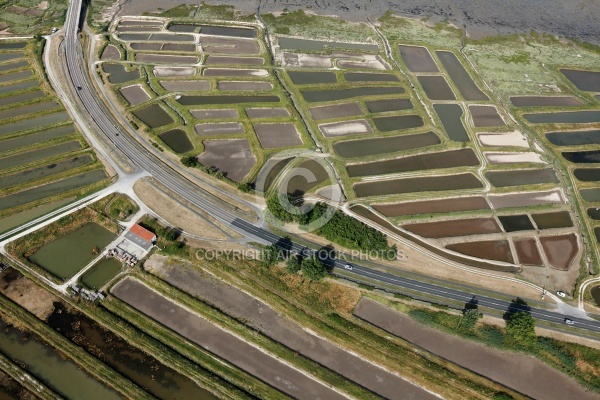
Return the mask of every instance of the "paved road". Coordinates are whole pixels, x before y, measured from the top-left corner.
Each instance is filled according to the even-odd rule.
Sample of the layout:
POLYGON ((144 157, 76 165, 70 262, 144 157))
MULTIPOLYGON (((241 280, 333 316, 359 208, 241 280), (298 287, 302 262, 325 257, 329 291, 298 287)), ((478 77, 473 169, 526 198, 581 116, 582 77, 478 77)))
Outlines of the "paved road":
MULTIPOLYGON (((67 66, 73 86, 77 87, 76 94, 90 117, 122 153, 126 155, 137 167, 147 172, 169 189, 196 206, 204 210, 224 224, 231 227, 240 233, 262 243, 281 243, 283 238, 271 232, 239 218, 217 201, 215 197, 194 185, 159 159, 145 150, 142 146, 127 134, 121 134, 118 123, 99 101, 97 94, 89 82, 79 48, 77 33, 81 6, 81 0, 74 0, 68 10, 65 28, 65 49, 67 66)), ((475 296, 480 306, 505 311, 510 307, 509 302, 448 288, 398 276, 355 265, 351 271, 344 270, 345 261, 333 260, 333 273, 342 271, 346 274, 354 275, 358 278, 362 277, 397 286, 400 292, 403 288, 467 303, 475 296)), ((560 313, 539 309, 530 309, 532 314, 536 319, 563 324, 566 315, 560 313)), ((600 333, 600 322, 573 317, 568 317, 575 321, 577 328, 600 333)), ((300 252, 306 248, 293 242, 289 244, 289 249, 300 252)))

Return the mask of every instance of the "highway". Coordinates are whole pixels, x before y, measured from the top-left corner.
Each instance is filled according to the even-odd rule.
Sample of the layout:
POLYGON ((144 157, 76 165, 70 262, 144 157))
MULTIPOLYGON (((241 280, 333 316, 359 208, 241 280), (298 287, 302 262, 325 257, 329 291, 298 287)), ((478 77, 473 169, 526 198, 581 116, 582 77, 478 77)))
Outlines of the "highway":
MULTIPOLYGON (((82 0, 72 0, 66 16, 64 50, 69 77, 82 107, 87 113, 86 118, 94 122, 115 146, 140 169, 145 171, 166 187, 192 204, 202 209, 221 222, 247 237, 262 243, 281 243, 283 238, 267 230, 239 218, 232 207, 226 206, 211 194, 199 188, 145 149, 141 144, 118 128, 119 124, 102 103, 85 70, 85 63, 78 50, 78 25, 82 0)), ((432 295, 467 303, 475 297, 480 307, 487 307, 504 312, 510 307, 509 302, 436 285, 402 277, 353 264, 352 271, 345 270, 346 261, 333 260, 333 273, 344 271, 344 275, 355 275, 358 280, 362 277, 398 287, 399 293, 404 289, 416 290, 425 295, 432 295)), ((567 316, 556 312, 533 308, 529 310, 536 319, 562 324, 567 316)), ((600 332, 600 322, 569 316, 574 321, 577 328, 593 332, 600 332)), ((292 242, 289 249, 299 253, 307 248, 292 242)))

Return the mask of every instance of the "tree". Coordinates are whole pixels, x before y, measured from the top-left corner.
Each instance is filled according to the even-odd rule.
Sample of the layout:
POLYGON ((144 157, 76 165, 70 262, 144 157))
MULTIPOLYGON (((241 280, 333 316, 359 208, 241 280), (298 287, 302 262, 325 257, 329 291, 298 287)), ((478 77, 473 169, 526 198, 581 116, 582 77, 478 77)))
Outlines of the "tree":
POLYGON ((301 264, 300 259, 298 255, 291 255, 288 259, 286 263, 286 267, 285 268, 288 273, 292 274, 296 274, 301 268, 301 264))
POLYGON ((284 208, 282 198, 281 200, 279 196, 275 195, 267 198, 267 208, 276 219, 285 223, 293 221, 293 215, 284 208))
POLYGON ((313 255, 312 257, 302 260, 301 266, 302 274, 311 280, 316 281, 320 280, 328 274, 326 266, 317 258, 313 255))
POLYGON ((180 160, 182 164, 183 165, 187 167, 194 167, 198 165, 198 163, 197 159, 193 156, 184 156, 186 157, 182 157, 180 160))
POLYGON ((269 268, 277 263, 281 259, 280 255, 279 248, 276 244, 271 244, 263 249, 261 253, 261 263, 265 268, 269 268))
POLYGON ((480 314, 478 310, 478 300, 474 295, 465 305, 463 312, 463 316, 459 323, 461 330, 465 331, 469 331, 473 329, 477 323, 480 317, 480 314))
POLYGON ((537 341, 537 337, 535 333, 535 321, 532 315, 526 311, 517 311, 509 317, 506 323, 506 331, 510 339, 514 345, 525 347, 533 347, 537 341))

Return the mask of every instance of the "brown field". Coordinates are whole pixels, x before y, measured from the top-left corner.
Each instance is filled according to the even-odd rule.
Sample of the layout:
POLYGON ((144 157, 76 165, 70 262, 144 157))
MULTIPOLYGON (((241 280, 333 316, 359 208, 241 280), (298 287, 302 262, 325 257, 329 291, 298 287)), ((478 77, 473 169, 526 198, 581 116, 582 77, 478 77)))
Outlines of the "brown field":
POLYGON ((287 394, 297 399, 344 399, 345 397, 266 353, 249 344, 243 340, 165 297, 139 282, 127 277, 112 288, 111 293, 137 310, 221 358, 287 394))
POLYGON ((233 119, 238 118, 238 113, 236 109, 206 109, 204 110, 191 110, 190 112, 193 117, 199 119, 233 119))
POLYGON ((476 373, 535 399, 557 400, 570 399, 597 399, 597 395, 584 388, 572 379, 533 357, 519 353, 498 350, 449 334, 437 331, 419 323, 403 313, 384 306, 370 299, 362 298, 354 311, 354 315, 425 350, 476 373))
POLYGON ((197 134, 201 136, 222 135, 229 135, 240 134, 244 133, 244 129, 242 124, 238 122, 219 122, 217 123, 202 123, 195 125, 195 130, 197 134))
POLYGON ((491 217, 479 218, 452 220, 439 221, 427 223, 420 223, 408 224, 401 226, 405 229, 426 238, 438 238, 484 234, 493 233, 498 233, 503 232, 495 219, 491 217))
POLYGON ((505 124, 503 120, 498 113, 495 107, 491 106, 482 106, 470 105, 469 108, 472 116, 474 127, 489 127, 504 126, 505 124))
POLYGON ((253 125, 262 147, 266 149, 301 145, 303 143, 301 139, 295 124, 291 122, 285 123, 258 123, 253 125))
POLYGON ((577 238, 578 237, 574 234, 540 237, 540 242, 550 264, 553 267, 560 270, 568 270, 579 250, 577 238))
POLYGON ((146 91, 138 84, 130 86, 121 88, 119 91, 131 106, 134 106, 144 102, 150 100, 150 97, 146 91))
POLYGON ((264 65, 264 59, 257 57, 242 57, 224 56, 208 55, 204 63, 204 64, 209 65, 264 65))
MULTIPOLYGON (((402 398, 402 396, 415 396, 421 400, 432 396, 402 379, 346 351, 342 348, 303 329, 298 323, 283 316, 264 303, 240 290, 221 281, 200 270, 185 268, 170 264, 153 256, 143 267, 164 279, 172 285, 196 297, 215 305, 217 308, 288 347, 385 398, 402 398)), ((352 298, 353 305, 357 298, 352 298)))
POLYGON ((160 85, 166 90, 171 91, 206 91, 210 90, 211 85, 210 81, 204 81, 195 80, 191 81, 160 81, 160 85))
POLYGON ((101 56, 101 60, 120 60, 121 56, 121 54, 119 50, 116 46, 112 45, 107 45, 104 49, 101 56))
POLYGON ((268 71, 263 69, 244 69, 222 68, 205 68, 203 71, 203 76, 210 77, 225 77, 234 76, 232 77, 241 76, 247 76, 264 77, 268 76, 268 71))
POLYGON ((548 107, 556 107, 575 106, 579 106, 583 104, 580 100, 574 97, 570 96, 517 96, 515 97, 510 97, 510 100, 513 105, 517 107, 529 107, 533 106, 548 107))
POLYGON ((243 81, 220 81, 218 84, 218 89, 224 91, 267 91, 273 89, 273 84, 269 82, 265 82, 243 81))
POLYGON ((224 173, 226 177, 236 182, 242 181, 252 168, 256 162, 256 158, 252 152, 249 144, 246 139, 233 139, 229 140, 205 140, 203 143, 205 147, 205 151, 197 157, 199 162, 208 167, 215 167, 220 171, 224 173))
POLYGON ((317 120, 332 119, 337 118, 359 116, 364 114, 362 110, 357 102, 352 103, 339 104, 324 106, 320 106, 310 107, 309 111, 313 119, 317 120))
POLYGON ((248 40, 231 38, 211 37, 203 36, 199 39, 204 52, 208 53, 229 54, 256 54, 260 53, 260 46, 256 40, 248 40))
POLYGON ((432 200, 418 201, 405 203, 387 204, 375 204, 371 206, 386 217, 393 217, 407 215, 429 214, 438 213, 448 213, 475 210, 489 210, 490 208, 487 202, 483 196, 466 197, 432 200))
POLYGON ((481 241, 451 244, 446 246, 447 249, 463 254, 474 257, 511 263, 514 263, 514 261, 509 244, 506 240, 497 240, 493 241, 481 241))
POLYGON ((198 63, 198 56, 183 56, 175 55, 153 54, 145 54, 139 53, 135 55, 135 60, 139 62, 152 63, 156 63, 179 64, 194 64, 198 63))
POLYGON ((517 258, 520 264, 538 266, 542 266, 543 262, 539 251, 534 238, 520 238, 516 239, 512 239, 515 247, 517 258))
POLYGON ((356 134, 373 134, 373 129, 369 123, 363 119, 361 120, 346 121, 324 124, 320 124, 319 128, 325 137, 335 137, 356 134))
POLYGON ((281 107, 275 107, 271 108, 246 108, 245 110, 248 117, 253 119, 266 118, 278 118, 289 117, 290 115, 289 111, 285 108, 281 107))

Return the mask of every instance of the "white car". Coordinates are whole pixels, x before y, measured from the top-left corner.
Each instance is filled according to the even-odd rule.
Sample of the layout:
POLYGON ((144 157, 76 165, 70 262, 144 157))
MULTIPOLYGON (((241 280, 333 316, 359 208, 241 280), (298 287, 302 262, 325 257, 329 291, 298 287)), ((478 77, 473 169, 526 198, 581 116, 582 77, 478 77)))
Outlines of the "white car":
POLYGON ((566 294, 562 291, 557 291, 556 294, 561 297, 566 297, 566 294))
POLYGON ((353 269, 351 265, 349 264, 347 264, 343 267, 347 270, 351 270, 353 269))
POLYGON ((568 318, 564 318, 566 319, 564 320, 565 324, 570 325, 574 325, 575 323, 574 321, 568 318))

